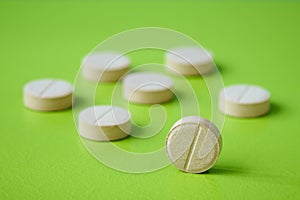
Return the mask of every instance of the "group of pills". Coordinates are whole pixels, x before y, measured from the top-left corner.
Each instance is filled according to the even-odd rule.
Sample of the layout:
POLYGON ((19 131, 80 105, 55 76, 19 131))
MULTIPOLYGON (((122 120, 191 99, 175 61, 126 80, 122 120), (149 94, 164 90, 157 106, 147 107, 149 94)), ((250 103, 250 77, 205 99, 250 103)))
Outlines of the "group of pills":
MULTIPOLYGON (((123 87, 123 97, 130 102, 142 104, 154 104, 166 102, 173 98, 173 94, 172 90, 174 86, 172 79, 167 76, 157 73, 142 72, 134 73, 128 73, 131 63, 129 58, 118 53, 110 52, 99 52, 88 55, 83 61, 83 65, 82 74, 85 79, 96 82, 115 82, 122 79, 123 87)), ((218 129, 212 122, 199 116, 187 116, 176 122, 171 129, 167 137, 166 144, 166 148, 168 156, 172 163, 178 168, 183 171, 191 173, 199 173, 204 172, 212 167, 218 158, 222 148, 222 141, 220 133, 218 129)), ((80 112, 78 118, 78 129, 81 136, 88 139, 96 141, 109 141, 118 140, 127 137, 131 132, 131 115, 127 110, 114 106, 100 105, 87 108, 80 112)), ((220 98, 219 102, 220 110, 225 114, 237 117, 256 117, 265 114, 269 111, 269 102, 270 96, 269 92, 259 86, 247 85, 234 85, 224 88, 220 93, 220 98)), ((72 102, 73 88, 71 84, 63 80, 51 79, 43 79, 30 82, 24 86, 24 102, 25 106, 31 109, 39 111, 52 111, 65 109, 72 106, 72 102)), ((203 49, 198 47, 182 47, 173 49, 166 53, 165 60, 167 69, 176 73, 187 76, 204 75, 211 73, 214 69, 213 59, 211 54, 203 49)))

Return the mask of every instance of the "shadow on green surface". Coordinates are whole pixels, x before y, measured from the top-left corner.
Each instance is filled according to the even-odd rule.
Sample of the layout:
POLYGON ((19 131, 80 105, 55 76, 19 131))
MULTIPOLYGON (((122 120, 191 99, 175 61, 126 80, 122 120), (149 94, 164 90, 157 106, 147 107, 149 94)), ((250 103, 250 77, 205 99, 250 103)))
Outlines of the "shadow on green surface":
POLYGON ((278 172, 278 174, 271 174, 267 172, 261 171, 248 170, 244 169, 240 169, 230 168, 225 167, 223 168, 213 168, 204 173, 206 175, 213 175, 232 176, 244 178, 246 180, 252 180, 254 179, 258 181, 271 183, 271 184, 292 185, 300 185, 300 180, 298 177, 294 176, 287 171, 282 172, 278 172))
POLYGON ((276 115, 280 113, 281 111, 281 107, 275 102, 271 102, 270 105, 270 111, 266 116, 272 115, 276 115))
POLYGON ((216 168, 214 167, 209 170, 204 173, 207 174, 222 175, 234 175, 241 174, 239 175, 245 174, 245 171, 242 169, 226 168, 216 168))
MULTIPOLYGON (((221 63, 216 62, 215 65, 216 63, 217 68, 221 75, 223 75, 224 71, 224 69, 226 69, 226 67, 223 67, 225 66, 221 63)), ((227 67, 227 69, 228 69, 228 68, 227 67)))

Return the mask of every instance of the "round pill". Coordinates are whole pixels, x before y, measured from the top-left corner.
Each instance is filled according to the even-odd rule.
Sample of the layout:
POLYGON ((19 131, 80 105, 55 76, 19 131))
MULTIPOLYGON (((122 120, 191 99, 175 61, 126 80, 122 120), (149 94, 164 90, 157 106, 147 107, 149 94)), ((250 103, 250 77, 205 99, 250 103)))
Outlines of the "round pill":
POLYGON ((190 117, 185 117, 176 122, 171 129, 167 137, 166 146, 167 153, 170 160, 176 167, 183 171, 190 173, 200 173, 204 172, 208 170, 214 165, 218 158, 222 147, 222 143, 221 136, 217 127, 213 123, 208 120, 198 116, 188 116, 190 117))
POLYGON ((84 109, 80 112, 78 117, 79 119, 78 127, 80 135, 85 138, 92 140, 99 141, 108 141, 121 139, 126 137, 130 134, 131 130, 131 120, 130 113, 125 109, 113 106, 95 106, 84 109))
POLYGON ((270 97, 270 93, 265 89, 258 86, 252 85, 233 85, 223 89, 220 94, 220 98, 219 105, 222 112, 228 115, 236 117, 255 117, 263 115, 268 113, 270 105, 269 101, 270 97))
POLYGON ((214 66, 212 56, 210 53, 203 49, 198 47, 180 47, 182 48, 177 48, 169 50, 166 55, 165 59, 166 65, 167 68, 171 69, 171 70, 183 75, 204 75, 212 71, 214 66))
POLYGON ((173 87, 173 80, 168 77, 160 74, 154 73, 138 72, 140 73, 134 73, 126 76, 123 81, 123 93, 125 98, 131 102, 139 103, 144 104, 150 104, 167 102, 173 98, 173 94, 171 90, 173 87))
POLYGON ((103 53, 97 52, 99 53, 94 53, 87 56, 83 61, 83 70, 82 72, 84 77, 89 80, 97 82, 111 82, 118 81, 129 69, 130 64, 130 60, 126 56, 122 56, 122 54, 111 52, 101 52, 103 53))
POLYGON ((72 100, 73 88, 71 84, 67 82, 62 80, 52 79, 40 79, 42 80, 37 80, 27 83, 24 87, 23 94, 24 92, 24 102, 25 106, 31 109, 41 111, 51 111, 60 110, 68 108, 72 106, 72 100))

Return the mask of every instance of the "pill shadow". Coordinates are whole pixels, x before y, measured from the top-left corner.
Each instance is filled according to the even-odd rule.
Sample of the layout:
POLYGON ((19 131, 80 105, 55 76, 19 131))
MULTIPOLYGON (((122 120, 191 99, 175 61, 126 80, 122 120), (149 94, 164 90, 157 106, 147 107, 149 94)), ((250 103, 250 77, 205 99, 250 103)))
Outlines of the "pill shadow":
POLYGON ((216 66, 219 72, 223 75, 224 71, 227 72, 225 71, 226 67, 221 63, 217 63, 219 62, 215 63, 216 66))
POLYGON ((243 175, 247 174, 246 170, 245 169, 229 167, 214 167, 212 168, 202 174, 213 175, 243 175))
POLYGON ((248 169, 241 169, 229 167, 213 167, 213 168, 209 170, 204 174, 208 175, 212 175, 233 176, 243 178, 246 180, 253 180, 266 183, 275 184, 273 183, 284 185, 292 185, 290 186, 300 185, 300 178, 297 177, 280 174, 274 174, 266 172, 250 170, 248 169))
POLYGON ((275 102, 271 102, 270 105, 270 110, 268 114, 265 116, 271 115, 269 116, 273 115, 276 115, 280 113, 281 111, 281 106, 275 102))
MULTIPOLYGON (((218 176, 220 175, 225 176, 246 176, 247 172, 247 170, 245 169, 229 167, 223 167, 217 166, 219 167, 214 167, 204 172, 198 173, 192 173, 192 174, 201 176, 201 175, 218 176)), ((183 173, 187 174, 189 174, 191 173, 185 172, 183 173)), ((178 169, 179 170, 177 171, 182 173, 182 171, 178 169)))
POLYGON ((81 107, 86 103, 83 97, 79 97, 75 96, 77 97, 73 97, 72 104, 72 109, 79 107, 81 107))

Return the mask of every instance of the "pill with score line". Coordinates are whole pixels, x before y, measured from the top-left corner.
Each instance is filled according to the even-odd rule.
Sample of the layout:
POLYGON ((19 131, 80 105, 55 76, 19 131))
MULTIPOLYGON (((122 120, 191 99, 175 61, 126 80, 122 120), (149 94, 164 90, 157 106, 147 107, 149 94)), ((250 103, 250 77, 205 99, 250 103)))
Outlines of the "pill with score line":
POLYGON ((166 144, 166 148, 168 156, 171 162, 178 168, 183 171, 190 173, 200 173, 204 172, 208 170, 214 165, 218 158, 221 151, 222 145, 222 141, 221 136, 217 127, 213 123, 206 119, 199 116, 189 116, 181 119, 174 124, 169 133, 167 139, 166 144))
POLYGON ((23 91, 24 99, 24 105, 29 108, 34 110, 41 111, 51 111, 62 110, 71 107, 72 105, 73 86, 69 83, 63 80, 55 79, 41 79, 37 80, 27 83, 24 87, 23 91))
POLYGON ((268 113, 270 108, 270 92, 263 88, 259 86, 253 85, 240 84, 238 85, 234 85, 226 87, 220 92, 220 96, 219 105, 221 111, 226 114, 231 116, 244 118, 251 117, 256 117, 264 115, 268 113))
POLYGON ((126 110, 122 108, 114 106, 92 106, 81 111, 78 116, 78 126, 79 134, 83 137, 91 140, 98 141, 109 141, 121 139, 126 137, 130 134, 131 130, 131 118, 130 113, 126 110))

